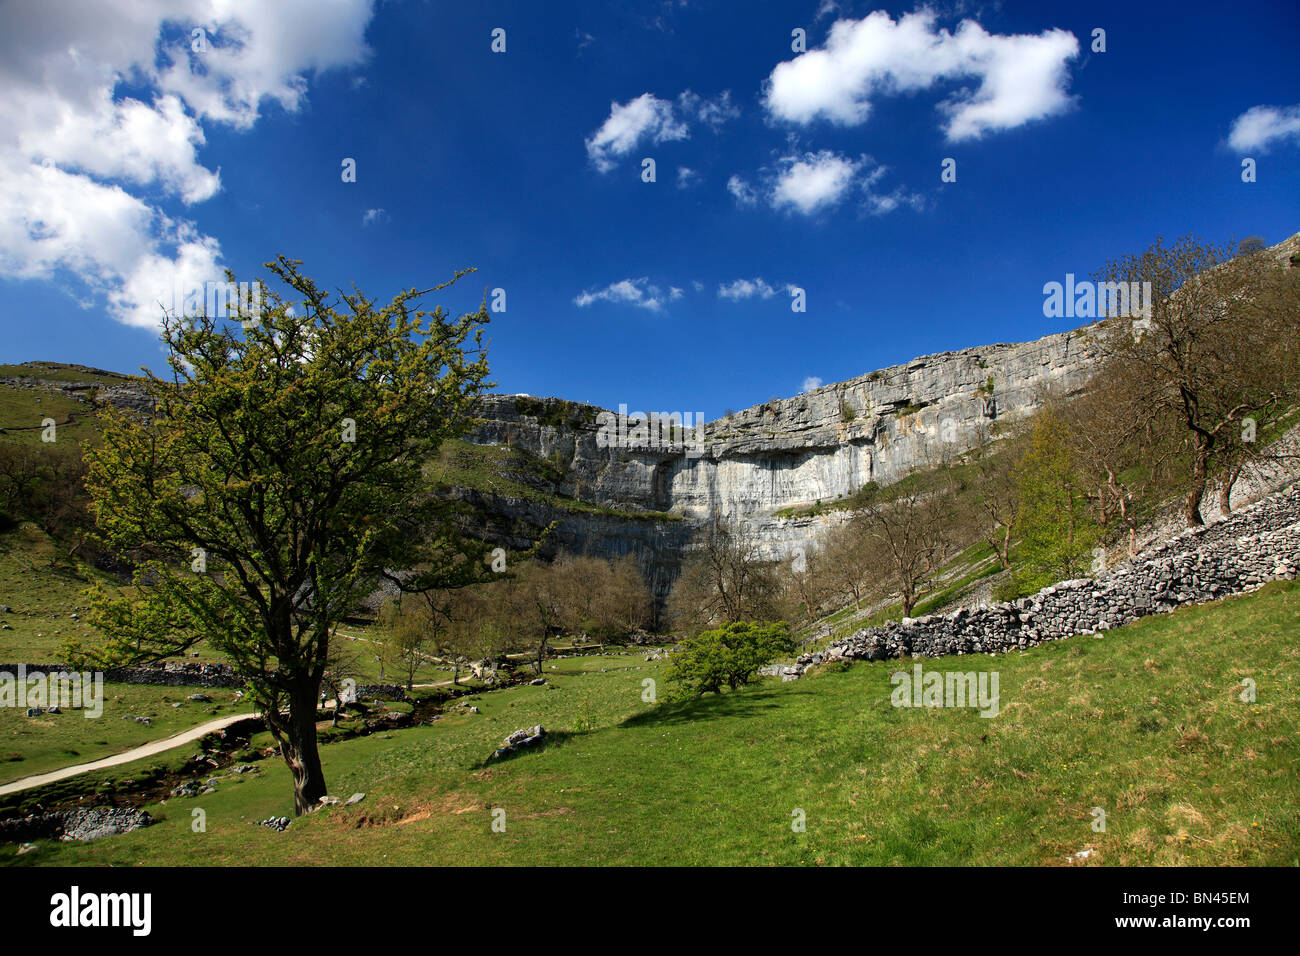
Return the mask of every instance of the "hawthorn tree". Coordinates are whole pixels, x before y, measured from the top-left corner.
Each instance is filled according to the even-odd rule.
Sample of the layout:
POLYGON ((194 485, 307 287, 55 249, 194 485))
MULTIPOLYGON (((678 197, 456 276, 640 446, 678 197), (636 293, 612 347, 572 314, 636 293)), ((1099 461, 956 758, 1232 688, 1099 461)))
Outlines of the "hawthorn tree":
POLYGON ((111 637, 97 657, 122 663, 178 655, 200 641, 227 655, 246 684, 292 773, 296 813, 308 811, 328 792, 316 743, 317 706, 333 631, 387 568, 422 567, 420 584, 467 574, 455 538, 439 537, 441 550, 431 559, 421 553, 430 540, 410 530, 427 526, 437 500, 425 490, 421 470, 442 442, 467 430, 474 400, 490 384, 481 328, 488 322, 487 307, 455 317, 416 308, 420 296, 451 286, 465 271, 431 290, 401 292, 382 308, 356 290, 333 297, 298 270, 301 263, 281 257, 266 266, 300 301, 266 289, 253 314, 241 313, 239 324, 208 317, 164 316, 162 337, 172 375, 164 379, 144 370, 154 413, 143 417, 109 410, 102 414, 104 445, 88 454, 87 486, 101 534, 110 545, 137 556, 136 593, 116 599, 102 591, 94 595, 94 618, 111 637))
POLYGON ((786 622, 742 622, 728 623, 716 629, 703 631, 682 641, 680 649, 671 656, 666 678, 674 686, 674 699, 689 699, 707 692, 718 693, 724 685, 735 690, 751 681, 760 668, 780 656, 791 653, 796 647, 786 622))

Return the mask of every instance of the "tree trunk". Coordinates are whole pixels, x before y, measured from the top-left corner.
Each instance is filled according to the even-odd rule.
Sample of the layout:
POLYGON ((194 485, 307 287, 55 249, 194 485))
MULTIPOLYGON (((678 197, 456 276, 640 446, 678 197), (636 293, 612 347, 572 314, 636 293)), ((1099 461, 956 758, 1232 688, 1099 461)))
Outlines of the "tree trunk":
POLYGON ((316 729, 316 688, 305 682, 290 692, 289 714, 267 715, 267 722, 280 745, 281 753, 291 772, 294 788, 295 814, 300 815, 318 806, 320 797, 325 796, 327 791, 318 749, 316 729))
POLYGON ((1242 469, 1241 464, 1231 468, 1221 481, 1219 492, 1219 500, 1221 513, 1224 517, 1232 513, 1231 495, 1242 469))
POLYGON ((1204 522, 1200 512, 1200 507, 1204 497, 1208 481, 1209 460, 1212 450, 1212 443, 1198 434, 1192 477, 1184 508, 1184 517, 1188 527, 1203 526, 1204 522))
POLYGON ((1184 509, 1184 516, 1187 527, 1203 526, 1204 522, 1200 512, 1200 507, 1203 500, 1207 485, 1207 465, 1199 455, 1194 467, 1193 476, 1186 499, 1184 509))

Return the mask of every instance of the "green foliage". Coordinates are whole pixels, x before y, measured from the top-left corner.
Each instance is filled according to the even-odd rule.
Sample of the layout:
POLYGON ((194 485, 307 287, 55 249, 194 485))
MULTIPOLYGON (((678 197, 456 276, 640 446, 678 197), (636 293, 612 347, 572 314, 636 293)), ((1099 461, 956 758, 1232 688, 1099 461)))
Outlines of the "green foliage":
POLYGON ((1027 450, 1015 469, 1020 505, 1018 561, 1012 573, 1014 585, 1001 589, 1002 599, 1024 596, 1058 580, 1081 577, 1090 567, 1092 550, 1100 541, 1100 532, 1090 516, 1086 497, 1080 485, 1080 475, 1070 449, 1068 425, 1050 409, 1040 415, 1028 442, 1027 450))
POLYGON ((355 291, 336 300, 298 271, 298 263, 281 257, 267 268, 302 299, 291 303, 269 289, 256 315, 241 315, 245 328, 206 316, 167 316, 162 331, 171 372, 167 379, 149 374, 143 385, 157 409, 150 419, 107 410, 101 416, 105 444, 87 455, 87 487, 101 532, 111 547, 137 553, 136 597, 95 596, 92 621, 111 636, 103 657, 124 660, 170 657, 205 639, 229 658, 252 691, 293 769, 300 812, 325 790, 315 746, 314 715, 331 633, 387 568, 418 568, 418 574, 402 586, 458 586, 482 576, 481 551, 455 531, 453 508, 422 490, 421 469, 443 441, 466 431, 476 399, 490 383, 482 333, 487 308, 457 317, 416 309, 417 290, 401 292, 384 308, 355 291))
POLYGON ((857 416, 852 404, 845 400, 841 400, 841 418, 842 422, 847 423, 854 421, 857 416))
POLYGON ((516 396, 514 402, 518 415, 535 418, 541 426, 558 428, 567 425, 573 426, 583 424, 589 425, 595 422, 597 413, 592 407, 561 399, 544 399, 527 396, 516 396))
POLYGON ((702 631, 696 636, 683 641, 681 649, 671 657, 667 678, 674 687, 676 698, 689 698, 708 692, 719 692, 723 686, 735 689, 751 681, 758 669, 778 657, 793 652, 794 643, 786 623, 735 622, 713 630, 702 631))

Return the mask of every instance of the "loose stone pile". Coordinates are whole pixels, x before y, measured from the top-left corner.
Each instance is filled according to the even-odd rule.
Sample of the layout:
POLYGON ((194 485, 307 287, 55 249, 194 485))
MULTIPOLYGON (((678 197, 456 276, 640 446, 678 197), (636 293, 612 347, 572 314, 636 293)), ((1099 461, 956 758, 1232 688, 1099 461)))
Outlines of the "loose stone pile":
POLYGON ((1144 616, 1252 590, 1271 580, 1294 580, 1300 563, 1300 486, 1292 485, 1211 525, 1186 530, 1146 552, 1091 579, 1067 580, 1020 600, 896 622, 858 631, 821 651, 800 656, 794 665, 778 669, 784 680, 795 680, 810 668, 829 661, 1003 652, 1034 646, 1046 641, 1118 627, 1144 616))

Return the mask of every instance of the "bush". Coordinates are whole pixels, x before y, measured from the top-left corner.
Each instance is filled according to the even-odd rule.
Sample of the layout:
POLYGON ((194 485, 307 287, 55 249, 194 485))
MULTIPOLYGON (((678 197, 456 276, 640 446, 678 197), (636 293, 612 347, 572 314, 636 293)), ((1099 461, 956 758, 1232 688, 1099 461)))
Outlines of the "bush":
POLYGON ((751 681, 759 669, 781 655, 791 653, 795 646, 786 623, 735 622, 713 630, 707 630, 682 642, 681 649, 672 655, 666 678, 674 687, 678 698, 694 697, 709 691, 718 692, 725 686, 735 689, 751 681))

